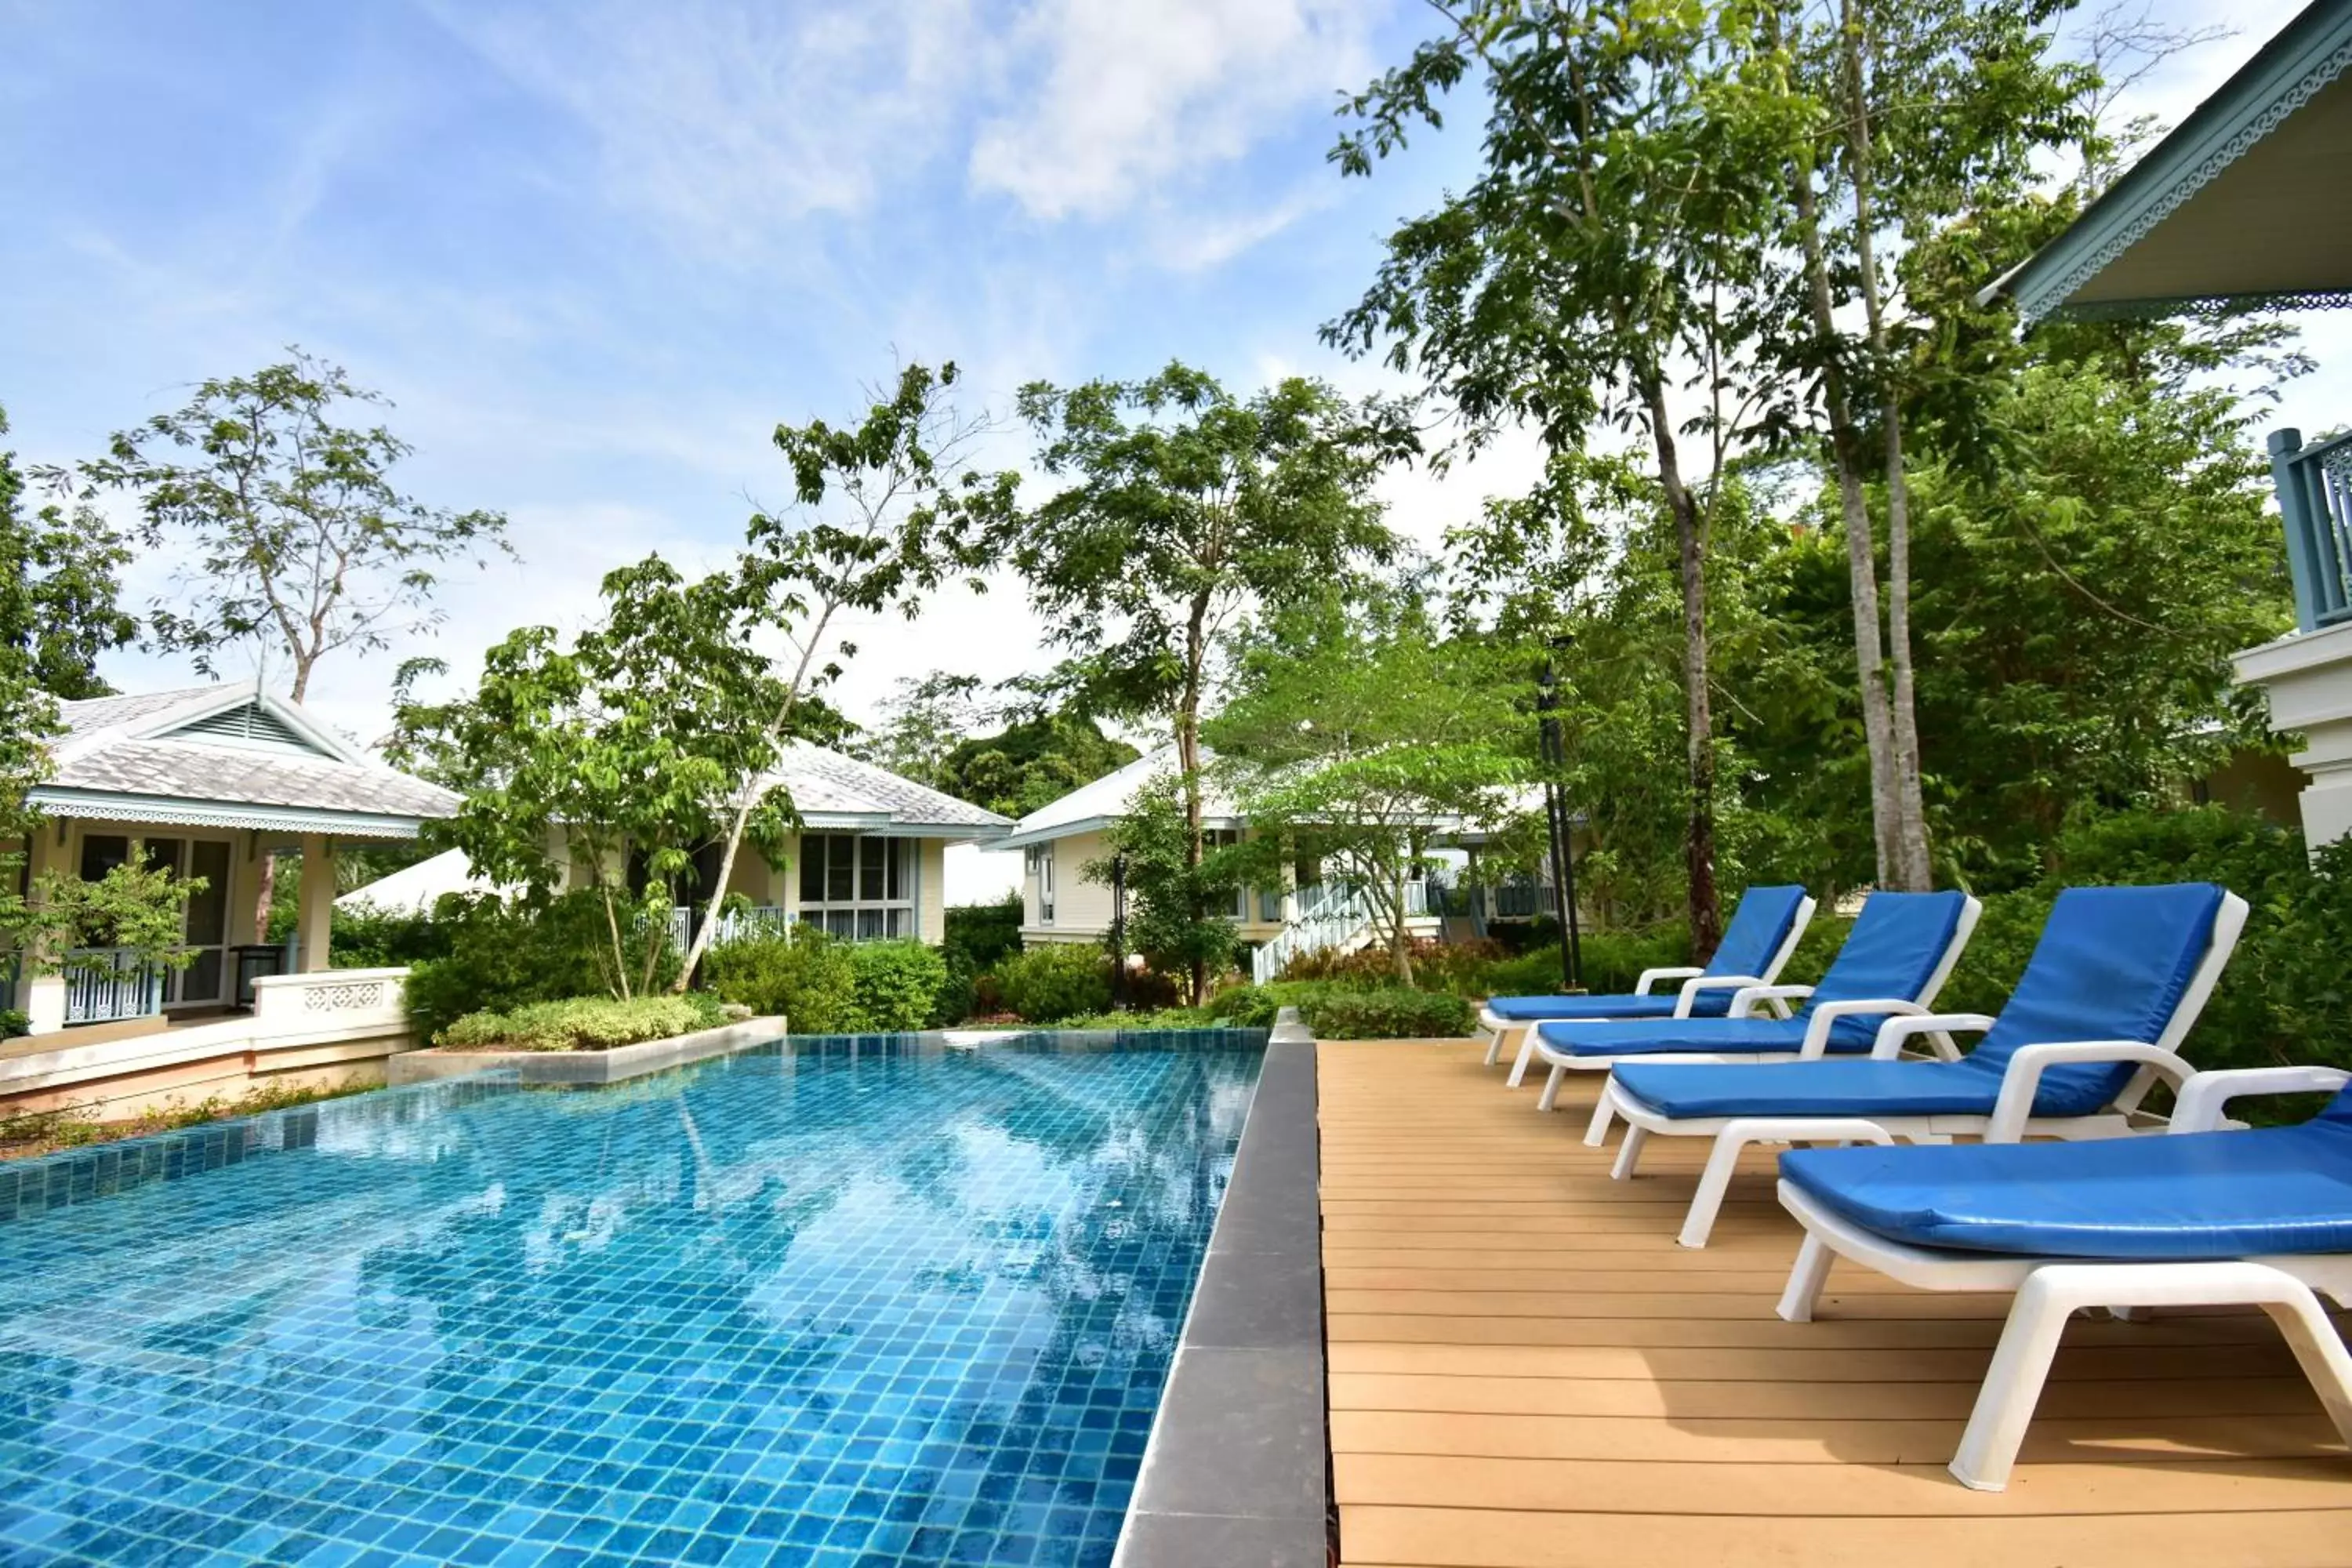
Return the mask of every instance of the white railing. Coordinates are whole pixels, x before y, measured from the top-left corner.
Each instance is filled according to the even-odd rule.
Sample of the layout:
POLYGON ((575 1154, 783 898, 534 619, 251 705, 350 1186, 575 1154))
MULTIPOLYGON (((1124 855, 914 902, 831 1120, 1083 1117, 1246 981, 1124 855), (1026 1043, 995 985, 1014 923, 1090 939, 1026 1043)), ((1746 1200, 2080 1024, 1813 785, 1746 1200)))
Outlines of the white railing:
MULTIPOLYGON (((790 916, 781 906, 767 905, 725 909, 718 918, 711 945, 789 934, 790 916)), ((670 933, 673 945, 683 952, 690 943, 696 910, 687 906, 673 906, 670 918, 670 933)))
MULTIPOLYGON (((1293 915, 1281 931, 1258 946, 1252 955, 1253 979, 1261 985, 1275 978, 1296 958, 1329 950, 1360 946, 1370 937, 1374 915, 1371 900, 1356 886, 1345 883, 1322 883, 1298 889, 1293 896, 1293 915)), ((1424 880, 1415 879, 1405 883, 1404 913, 1408 920, 1429 914, 1428 887, 1424 880)))
POLYGON ((162 1011, 164 975, 161 964, 141 959, 135 949, 78 949, 68 953, 65 973, 67 1026, 93 1024, 149 1016, 162 1011))
POLYGON ((343 1028, 404 1017, 404 984, 410 970, 404 967, 369 969, 331 969, 306 973, 257 977, 253 983, 255 1026, 272 1032, 297 1026, 343 1028))

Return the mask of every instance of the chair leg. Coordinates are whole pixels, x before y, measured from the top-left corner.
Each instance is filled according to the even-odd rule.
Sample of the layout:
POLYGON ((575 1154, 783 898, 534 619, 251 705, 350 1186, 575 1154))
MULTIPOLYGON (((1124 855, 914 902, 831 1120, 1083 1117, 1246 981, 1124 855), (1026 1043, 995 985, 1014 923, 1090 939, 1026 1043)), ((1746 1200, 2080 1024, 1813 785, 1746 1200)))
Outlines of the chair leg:
POLYGON ((1735 1123, 1723 1129, 1716 1138, 1677 1239, 1681 1246, 1695 1248, 1706 1247, 1748 1136, 1735 1123))
POLYGON ((1583 1137, 1585 1146, 1595 1148, 1604 1147, 1609 1130, 1614 1119, 1616 1110, 1612 1078, 1604 1084, 1583 1137))
POLYGON ((1817 1237, 1808 1232, 1776 1310, 1781 1320, 1793 1322, 1811 1322, 1833 1257, 1829 1248, 1817 1237))
POLYGON ((1484 1059, 1484 1065, 1490 1068, 1497 1061, 1502 1047, 1505 1031, 1498 1028, 1488 1032, 1482 1026, 1479 1031, 1486 1036, 1486 1048, 1484 1059))
POLYGON ((2277 1325, 2341 1436, 2352 1443, 2352 1357, 2311 1288, 2281 1268, 2252 1261, 2139 1265, 2053 1264, 2036 1269, 2021 1289, 1958 1449, 1948 1468, 1971 1489, 2003 1490, 2068 1317, 2078 1310, 2123 1301, 2140 1306, 2259 1305, 2277 1325))
POLYGON ((1648 1130, 1638 1125, 1630 1124, 1611 1173, 1612 1179, 1620 1181, 1630 1180, 1633 1174, 1642 1151, 1650 1135, 1648 1130))
POLYGON ((1518 1047, 1512 1068, 1507 1079, 1507 1087, 1514 1089, 1520 1087, 1534 1056, 1537 1042, 1534 1027, 1530 1026, 1520 1031, 1518 1047))
POLYGON ((1549 1113, 1555 1110, 1559 1090, 1563 1084, 1568 1070, 1563 1067, 1556 1064, 1551 1066, 1547 1082, 1538 1100, 1538 1108, 1540 1112, 1549 1113))

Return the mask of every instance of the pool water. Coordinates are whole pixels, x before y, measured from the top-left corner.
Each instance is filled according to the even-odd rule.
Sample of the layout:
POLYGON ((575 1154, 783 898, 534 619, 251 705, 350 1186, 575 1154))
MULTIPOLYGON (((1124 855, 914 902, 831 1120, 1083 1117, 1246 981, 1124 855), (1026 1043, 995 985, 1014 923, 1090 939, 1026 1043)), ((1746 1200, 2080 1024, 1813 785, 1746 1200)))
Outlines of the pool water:
POLYGON ((480 1079, 370 1094, 210 1131, 80 1153, 17 1169, 0 1206, 0 1563, 476 1563, 1104 1564, 1109 1559, 1258 1070, 1259 1050, 1229 1036, 1217 1044, 1081 1049, 1072 1041, 951 1052, 914 1037, 791 1042, 604 1089, 539 1090, 480 1079))

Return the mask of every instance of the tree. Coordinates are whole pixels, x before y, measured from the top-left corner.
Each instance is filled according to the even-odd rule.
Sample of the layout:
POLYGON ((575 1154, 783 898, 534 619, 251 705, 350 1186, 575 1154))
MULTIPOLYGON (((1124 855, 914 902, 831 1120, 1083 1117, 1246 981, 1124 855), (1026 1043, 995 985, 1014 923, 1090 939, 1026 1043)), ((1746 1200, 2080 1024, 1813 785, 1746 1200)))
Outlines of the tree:
POLYGON ((1109 855, 1081 867, 1082 878, 1105 886, 1118 879, 1127 897, 1127 915, 1118 937, 1156 973, 1191 976, 1194 1003, 1205 998, 1205 977, 1221 973, 1231 963, 1237 947, 1236 924, 1230 912, 1242 883, 1230 849, 1202 853, 1195 839, 1181 778, 1163 772, 1144 782, 1103 835, 1109 855))
POLYGON ((1442 830, 1498 826, 1513 811, 1510 785, 1530 780, 1528 725, 1513 696, 1524 693, 1526 663, 1482 636, 1444 637, 1418 593, 1409 589, 1323 598, 1280 612, 1244 637, 1223 707, 1204 731, 1254 830, 1253 845, 1276 861, 1309 859, 1360 893, 1387 941, 1399 983, 1412 981, 1406 883, 1429 865, 1428 849, 1442 830))
POLYGON ((992 722, 994 714, 977 695, 982 684, 979 677, 937 670, 922 678, 900 678, 893 697, 881 703, 881 724, 865 732, 853 746, 854 755, 928 787, 948 790, 948 759, 973 731, 992 722))
MULTIPOLYGON (((1165 722, 1174 742, 1192 867, 1202 859, 1200 724, 1217 637, 1244 612, 1318 592, 1366 561, 1385 561, 1394 545, 1370 487, 1382 467, 1419 450, 1407 408, 1389 399, 1350 403, 1320 383, 1293 377, 1242 401, 1201 372, 1174 363, 1143 382, 1097 381, 1066 390, 1035 383, 1020 393, 1020 413, 1039 437, 1039 466, 1068 485, 1003 533, 1054 643, 1070 653, 1063 681, 1091 712, 1165 722)), ((1192 986, 1197 999, 1206 974, 1196 965, 1192 986)))
POLYGON ((289 360, 248 375, 205 382, 186 405, 114 436, 107 458, 82 465, 87 480, 137 494, 144 545, 192 563, 178 574, 176 605, 159 605, 154 625, 163 647, 190 650, 208 676, 220 649, 250 641, 278 649, 289 660, 291 698, 302 701, 319 660, 340 648, 383 649, 393 636, 428 631, 444 617, 432 602, 440 563, 510 552, 502 513, 431 507, 396 489, 390 471, 414 449, 381 424, 361 428, 333 422, 344 404, 388 405, 381 395, 353 384, 343 369, 291 348, 289 360))
MULTIPOLYGON (((830 681, 856 649, 846 638, 829 646, 836 619, 846 613, 918 615, 923 596, 960 572, 977 593, 987 556, 981 542, 1013 514, 1018 476, 951 470, 987 428, 985 420, 961 416, 945 399, 959 375, 951 362, 935 373, 919 364, 906 366, 856 425, 836 427, 818 419, 800 427, 779 425, 772 437, 793 470, 795 508, 783 515, 756 514, 746 530, 750 548, 740 564, 742 592, 755 626, 781 630, 794 652, 791 673, 777 684, 750 762, 764 748, 771 754, 792 731, 803 695, 830 681)), ((742 767, 729 783, 717 879, 708 894, 710 916, 717 915, 748 828, 768 797, 761 763, 742 767)), ((676 985, 684 990, 719 924, 706 918, 696 931, 676 985)))
POLYGON ((994 733, 970 737, 953 747, 941 761, 941 787, 947 793, 1004 816, 1019 818, 1135 761, 1139 754, 1136 747, 1105 734, 1097 721, 1066 708, 1044 710, 1012 721, 994 733))
POLYGON ((12 453, 0 449, 0 967, 31 976, 71 965, 76 948, 129 949, 140 963, 185 964, 192 956, 183 952, 186 900, 205 884, 132 861, 114 868, 95 883, 49 873, 26 879, 26 847, 45 818, 27 796, 51 772, 50 747, 63 731, 57 701, 103 695, 108 689, 95 669, 99 654, 133 640, 138 624, 118 607, 118 571, 128 556, 118 538, 89 507, 51 504, 28 520, 24 514, 25 482, 12 453))
POLYGON ((1578 451, 1603 429, 1636 429, 1651 447, 1659 499, 1675 522, 1683 609, 1687 896, 1695 947, 1709 952, 1719 931, 1715 861, 1716 773, 1706 573, 1717 481, 1726 458, 1743 442, 1769 442, 1778 435, 1780 388, 1748 353, 1769 324, 1756 310, 1778 275, 1774 109, 1786 96, 1753 72, 1755 13, 1748 7, 1656 6, 1639 0, 1594 0, 1530 8, 1513 0, 1431 0, 1447 28, 1345 106, 1361 127, 1342 136, 1332 155, 1347 174, 1367 175, 1419 126, 1441 127, 1443 101, 1478 67, 1488 109, 1479 173, 1466 191, 1395 231, 1376 279, 1360 302, 1325 329, 1326 340, 1365 353, 1385 342, 1393 367, 1419 370, 1464 418, 1470 447, 1515 421, 1532 422, 1555 454, 1578 451), (1698 415, 1675 415, 1676 356, 1697 367, 1698 415), (1682 442, 1696 434, 1710 450, 1712 470, 1694 477, 1682 442))
MULTIPOLYGON (((670 940, 669 911, 693 882, 694 851, 719 837, 742 778, 765 776, 774 764, 778 740, 769 724, 782 700, 781 683, 749 636, 760 615, 736 573, 690 582, 656 555, 604 578, 604 616, 566 647, 554 626, 520 627, 488 651, 474 694, 439 705, 410 700, 413 681, 438 667, 418 660, 403 670, 393 756, 422 766, 465 796, 456 818, 431 830, 436 841, 462 848, 477 876, 521 890, 526 902, 544 908, 569 866, 601 902, 609 946, 602 967, 608 989, 624 999, 652 988, 670 940)), ((747 824, 756 840, 776 845, 792 820, 789 798, 772 787, 760 793, 747 824)))
POLYGON ((2079 140, 2082 72, 2050 59, 2044 0, 1841 0, 1832 11, 1783 31, 1780 11, 1771 13, 1770 36, 1806 104, 1786 152, 1793 241, 1802 259, 1801 330, 1781 340, 1786 362, 1816 389, 1848 555, 1855 661, 1871 766, 1873 819, 1881 886, 1917 889, 1933 884, 1917 721, 1911 613, 1911 500, 1905 447, 1906 403, 1943 368, 1929 324, 1907 314, 1885 255, 1926 242, 1967 210, 2013 201, 2038 181, 2036 156, 2079 140), (1877 476, 1887 528, 1883 616, 1874 530, 1865 487, 1877 476))

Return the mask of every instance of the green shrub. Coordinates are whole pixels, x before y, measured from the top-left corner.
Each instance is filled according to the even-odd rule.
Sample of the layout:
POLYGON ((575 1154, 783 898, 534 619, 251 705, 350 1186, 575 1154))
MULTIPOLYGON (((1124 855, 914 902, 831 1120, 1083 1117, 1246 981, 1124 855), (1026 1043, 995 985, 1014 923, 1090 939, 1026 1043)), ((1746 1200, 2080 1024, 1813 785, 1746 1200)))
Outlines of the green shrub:
POLYGON ((855 1032, 905 1032, 928 1026, 950 974, 941 952, 912 939, 856 943, 848 947, 853 982, 855 1032))
POLYGON ((331 962, 337 968, 401 967, 447 958, 453 951, 458 921, 436 919, 431 911, 386 912, 364 906, 357 909, 336 908, 331 915, 331 962))
POLYGON ((853 1033, 859 1027, 856 971, 852 954, 855 947, 803 924, 795 928, 790 941, 779 935, 716 945, 706 953, 701 970, 703 984, 723 999, 748 1006, 758 1016, 784 1016, 787 1027, 795 1033, 814 1035, 853 1033))
MULTIPOLYGON (((432 1036, 469 1012, 509 1010, 525 1004, 611 993, 609 941, 604 900, 593 892, 584 890, 562 896, 539 911, 490 896, 455 895, 442 900, 432 919, 436 926, 446 925, 449 945, 446 956, 415 963, 406 988, 406 1007, 413 1025, 422 1036, 432 1036)), ((656 967, 652 990, 665 989, 677 976, 677 955, 665 948, 656 967)))
MULTIPOLYGON (((1272 1027, 1278 1006, 1286 1005, 1275 988, 1246 984, 1215 993, 1205 1008, 1207 1016, 1216 1022, 1236 1027, 1272 1027)), ((1283 987, 1284 992, 1294 993, 1313 989, 1319 992, 1322 987, 1296 984, 1283 987)))
POLYGON ((1022 950, 1021 926, 1024 906, 1017 891, 996 903, 953 906, 945 910, 943 950, 951 966, 958 952, 967 956, 973 974, 989 972, 1008 956, 1022 950))
POLYGON ((1472 1007, 1463 998, 1400 987, 1376 991, 1331 990, 1307 999, 1301 1005, 1302 1019, 1318 1038, 1350 1039, 1452 1037, 1469 1034, 1473 1024, 1472 1007))
POLYGON ((1058 943, 1030 948, 1005 959, 995 972, 996 987, 1003 1005, 1027 1022, 1045 1024, 1074 1016, 1104 1013, 1111 1004, 1108 955, 1092 944, 1058 943))
POLYGON ((581 997, 532 1003, 506 1011, 477 1011, 455 1020, 434 1037, 436 1045, 456 1048, 549 1051, 598 1050, 679 1036, 718 1025, 725 1017, 719 1001, 706 994, 664 994, 619 1001, 607 997, 581 997))

